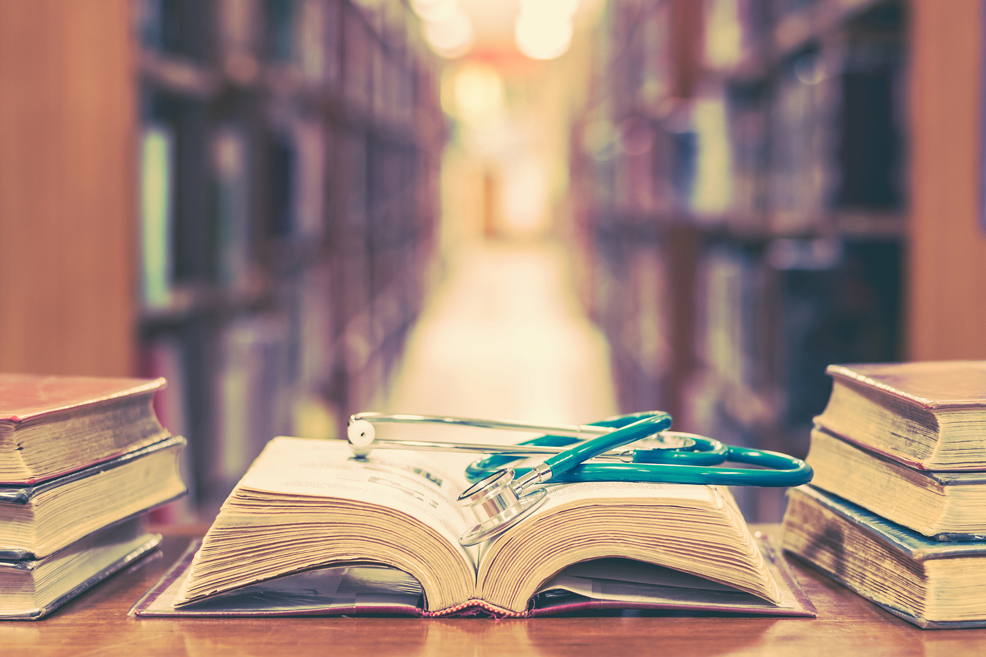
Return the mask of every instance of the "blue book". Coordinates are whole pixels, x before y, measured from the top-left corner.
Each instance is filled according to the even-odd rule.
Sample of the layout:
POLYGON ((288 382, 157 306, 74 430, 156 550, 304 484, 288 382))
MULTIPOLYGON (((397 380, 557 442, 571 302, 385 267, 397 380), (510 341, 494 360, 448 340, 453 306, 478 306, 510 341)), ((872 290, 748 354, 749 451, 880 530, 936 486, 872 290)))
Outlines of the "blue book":
POLYGON ((941 542, 893 523, 841 498, 809 486, 791 489, 785 519, 784 549, 830 577, 893 614, 924 629, 986 627, 986 541, 941 542))

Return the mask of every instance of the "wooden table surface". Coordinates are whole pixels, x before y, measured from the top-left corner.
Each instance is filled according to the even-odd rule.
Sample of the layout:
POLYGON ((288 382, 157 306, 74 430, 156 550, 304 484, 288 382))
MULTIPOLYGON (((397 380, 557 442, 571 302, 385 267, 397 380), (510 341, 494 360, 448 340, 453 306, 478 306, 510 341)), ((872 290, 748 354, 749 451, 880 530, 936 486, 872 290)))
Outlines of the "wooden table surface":
MULTIPOLYGON (((293 655, 428 655, 513 656, 644 655, 834 655, 838 657, 892 655, 924 655, 933 656, 986 655, 986 630, 921 631, 794 561, 793 569, 818 611, 817 619, 750 617, 700 617, 619 615, 521 620, 368 618, 136 619, 126 616, 131 606, 175 561, 191 539, 205 531, 197 526, 159 529, 166 534, 161 549, 68 604, 43 621, 0 621, 0 657, 51 655, 293 655)), ((758 527, 776 535, 779 526, 758 527)))

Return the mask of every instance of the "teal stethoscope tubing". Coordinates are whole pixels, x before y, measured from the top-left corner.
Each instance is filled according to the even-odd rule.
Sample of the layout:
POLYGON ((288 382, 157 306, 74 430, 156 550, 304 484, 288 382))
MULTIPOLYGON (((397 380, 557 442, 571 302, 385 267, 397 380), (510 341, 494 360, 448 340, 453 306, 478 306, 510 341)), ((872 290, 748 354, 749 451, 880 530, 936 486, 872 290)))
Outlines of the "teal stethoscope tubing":
MULTIPOLYGON (((551 483, 568 483, 614 481, 674 483, 739 486, 790 487, 808 483, 813 475, 811 467, 799 459, 770 451, 725 445, 710 439, 695 438, 697 451, 675 449, 653 450, 636 450, 633 463, 582 463, 588 458, 671 427, 671 419, 668 414, 648 412, 621 416, 589 424, 620 429, 564 452, 545 461, 552 469, 551 483), (723 467, 716 464, 724 462, 742 463, 761 467, 765 469, 723 467)), ((468 465, 465 476, 473 483, 520 459, 512 456, 492 455, 468 465)), ((567 446, 578 440, 565 436, 545 435, 519 444, 539 446, 567 446)), ((518 479, 531 469, 514 467, 518 479)))

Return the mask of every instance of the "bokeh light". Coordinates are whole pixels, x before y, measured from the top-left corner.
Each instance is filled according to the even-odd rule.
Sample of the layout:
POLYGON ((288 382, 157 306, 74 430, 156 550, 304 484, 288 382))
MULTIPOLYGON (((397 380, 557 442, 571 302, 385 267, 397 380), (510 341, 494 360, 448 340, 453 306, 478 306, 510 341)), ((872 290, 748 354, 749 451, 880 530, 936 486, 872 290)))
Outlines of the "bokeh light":
POLYGON ((472 23, 468 16, 458 6, 454 0, 417 0, 411 5, 424 22, 423 28, 425 39, 432 50, 442 57, 453 59, 463 56, 471 49, 475 37, 472 23))
POLYGON ((518 49, 529 58, 540 60, 550 60, 561 56, 570 48, 574 29, 573 18, 579 4, 578 0, 526 0, 521 3, 520 10, 515 25, 515 38, 518 49))

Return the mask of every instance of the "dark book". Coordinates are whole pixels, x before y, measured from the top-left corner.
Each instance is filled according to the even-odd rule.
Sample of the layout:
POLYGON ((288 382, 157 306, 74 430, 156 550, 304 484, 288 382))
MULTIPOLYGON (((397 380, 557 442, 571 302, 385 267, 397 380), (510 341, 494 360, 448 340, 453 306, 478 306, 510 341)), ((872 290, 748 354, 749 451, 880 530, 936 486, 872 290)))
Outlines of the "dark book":
POLYGON ((146 532, 141 519, 136 518, 126 522, 112 526, 92 534, 41 560, 19 561, 0 561, 0 619, 21 620, 34 620, 44 617, 68 601, 78 596, 150 551, 160 542, 160 536, 146 532))
POLYGON ((110 460, 160 441, 170 435, 159 422, 152 407, 153 394, 167 385, 164 379, 138 379, 0 374, 0 484, 34 484, 110 460))
POLYGON ((986 542, 940 542, 906 529, 847 501, 809 486, 791 489, 785 520, 784 549, 864 597, 890 612, 920 627, 933 628, 986 627, 986 542))
POLYGON ((215 278, 220 285, 234 289, 248 288, 251 278, 254 233, 252 229, 251 159, 250 147, 246 127, 236 122, 228 122, 216 128, 212 135, 212 150, 215 234, 215 278))

